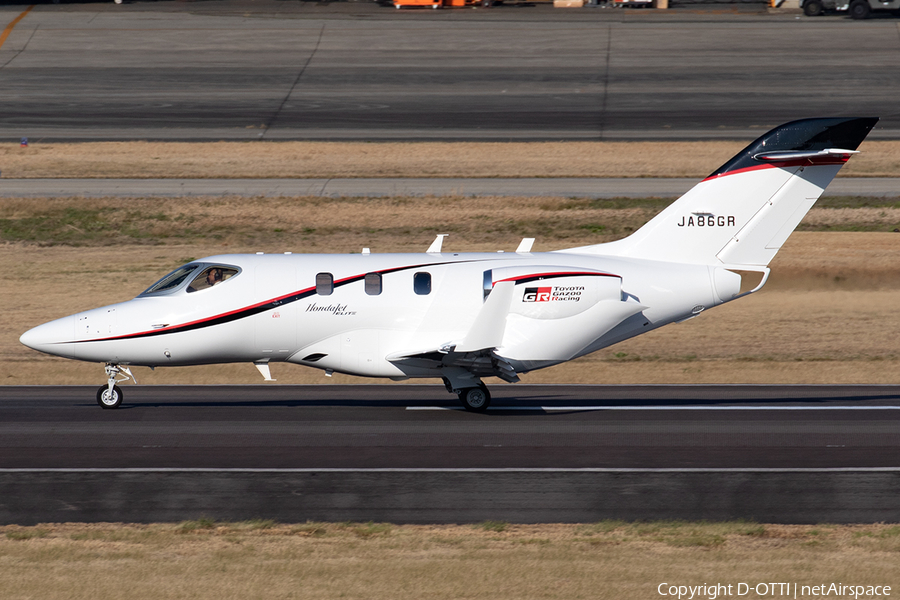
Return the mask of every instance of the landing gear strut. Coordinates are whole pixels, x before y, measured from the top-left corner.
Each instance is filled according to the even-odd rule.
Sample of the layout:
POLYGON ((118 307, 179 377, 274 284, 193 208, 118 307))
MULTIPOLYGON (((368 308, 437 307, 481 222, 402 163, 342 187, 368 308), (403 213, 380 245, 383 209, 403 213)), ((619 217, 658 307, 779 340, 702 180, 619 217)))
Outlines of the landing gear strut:
POLYGON ((482 383, 475 387, 466 388, 458 391, 458 396, 465 409, 469 411, 475 411, 479 412, 484 411, 488 408, 491 398, 489 391, 485 385, 482 383))
POLYGON ((486 385, 477 377, 462 369, 445 369, 443 380, 445 388, 448 392, 457 394, 466 410, 478 412, 485 411, 490 404, 491 396, 486 385))
POLYGON ((97 392, 97 403, 104 409, 114 409, 120 407, 124 397, 122 390, 115 384, 129 380, 136 381, 129 368, 113 364, 106 364, 105 369, 108 379, 108 383, 100 387, 97 392), (127 376, 119 378, 119 373, 123 373, 127 376))

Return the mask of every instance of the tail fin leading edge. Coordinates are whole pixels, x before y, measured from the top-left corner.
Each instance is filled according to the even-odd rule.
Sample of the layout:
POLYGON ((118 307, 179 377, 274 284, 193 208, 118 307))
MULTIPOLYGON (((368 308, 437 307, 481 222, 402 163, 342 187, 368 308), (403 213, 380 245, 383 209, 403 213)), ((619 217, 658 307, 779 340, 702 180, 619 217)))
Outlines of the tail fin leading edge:
POLYGON ((878 118, 818 118, 794 121, 773 129, 756 140, 629 237, 612 243, 570 250, 664 261, 705 264, 743 265, 765 268, 840 169, 875 125, 878 118))

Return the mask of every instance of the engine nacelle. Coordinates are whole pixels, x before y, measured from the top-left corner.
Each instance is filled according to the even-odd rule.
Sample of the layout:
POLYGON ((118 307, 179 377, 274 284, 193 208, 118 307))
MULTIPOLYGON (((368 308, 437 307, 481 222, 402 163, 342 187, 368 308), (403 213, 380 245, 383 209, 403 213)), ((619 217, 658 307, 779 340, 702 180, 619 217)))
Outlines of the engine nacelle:
POLYGON ((515 267, 495 269, 491 272, 491 283, 514 282, 515 286, 506 321, 503 343, 498 349, 498 354, 511 360, 528 361, 562 361, 570 359, 586 346, 625 319, 646 308, 637 302, 624 300, 621 288, 622 278, 612 273, 586 269, 542 267, 515 267))

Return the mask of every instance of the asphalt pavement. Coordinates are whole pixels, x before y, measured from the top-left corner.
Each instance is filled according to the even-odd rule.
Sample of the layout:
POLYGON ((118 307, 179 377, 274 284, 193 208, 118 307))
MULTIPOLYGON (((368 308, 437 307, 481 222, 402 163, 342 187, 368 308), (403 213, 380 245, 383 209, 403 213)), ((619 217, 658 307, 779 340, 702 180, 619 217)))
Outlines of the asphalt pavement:
MULTIPOLYGON (((462 412, 440 386, 128 387, 123 409, 100 410, 91 387, 0 387, 0 524, 63 521, 167 521, 193 518, 418 522, 587 521, 602 519, 750 519, 766 522, 900 521, 899 393, 897 386, 497 386, 493 408, 483 415, 462 412)), ((796 14, 771 14, 760 7, 642 11, 582 9, 567 11, 521 3, 486 10, 400 11, 372 3, 308 3, 271 0, 225 0, 218 2, 157 2, 18 5, 1 6, 0 81, 0 140, 73 141, 98 140, 677 140, 750 139, 787 120, 815 116, 881 116, 870 139, 900 139, 898 21, 892 17, 855 22, 843 17, 806 18, 796 14)), ((257 193, 359 194, 387 183, 390 193, 534 189, 533 181, 364 181, 0 180, 2 195, 110 194, 257 193)), ((611 195, 677 195, 694 181, 548 180, 554 195, 594 195, 603 185, 611 195)), ((872 194, 897 196, 893 180, 839 181, 835 185, 874 186, 872 194)))
MULTIPOLYGON (((281 140, 285 139, 358 140, 463 140, 750 139, 787 120, 815 116, 880 116, 882 120, 870 139, 900 137, 900 112, 896 101, 900 72, 890 58, 899 46, 896 17, 853 21, 843 17, 806 18, 796 14, 769 14, 758 6, 750 10, 669 10, 554 9, 549 5, 510 5, 488 10, 400 11, 374 3, 307 3, 272 0, 214 2, 153 2, 38 5, 14 26, 0 51, 0 68, 5 92, 0 98, 0 139, 67 140, 281 140)), ((26 7, 8 6, 0 9, 0 21, 10 24, 26 7)))
POLYGON ((128 468, 467 468, 684 467, 725 468, 900 467, 900 386, 666 386, 494 385, 492 408, 485 414, 469 413, 440 385, 307 386, 134 386, 123 388, 126 400, 121 410, 102 410, 95 402, 95 388, 72 386, 0 387, 0 468, 128 468))
POLYGON ((494 385, 494 401, 487 413, 467 413, 438 385, 329 386, 127 386, 124 406, 105 411, 94 403, 94 387, 0 387, 0 523, 30 524, 65 521, 161 522, 203 518, 226 521, 269 518, 280 522, 329 521, 385 521, 398 523, 531 522, 589 522, 605 519, 745 520, 794 523, 899 521, 900 389, 896 386, 580 386, 494 385))

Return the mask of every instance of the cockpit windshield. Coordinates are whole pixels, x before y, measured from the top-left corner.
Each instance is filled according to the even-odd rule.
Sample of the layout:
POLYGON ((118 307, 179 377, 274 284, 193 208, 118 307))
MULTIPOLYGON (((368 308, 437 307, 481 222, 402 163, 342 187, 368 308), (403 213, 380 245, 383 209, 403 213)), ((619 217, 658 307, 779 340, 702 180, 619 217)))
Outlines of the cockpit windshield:
POLYGON ((211 265, 207 263, 189 263, 168 274, 142 293, 140 296, 163 295, 175 292, 183 288, 186 282, 191 281, 186 290, 189 293, 213 287, 237 275, 241 271, 237 267, 225 265, 211 265))
POLYGON ((171 291, 177 288, 195 272, 203 266, 200 264, 187 264, 177 269, 164 277, 142 293, 141 296, 171 291))

